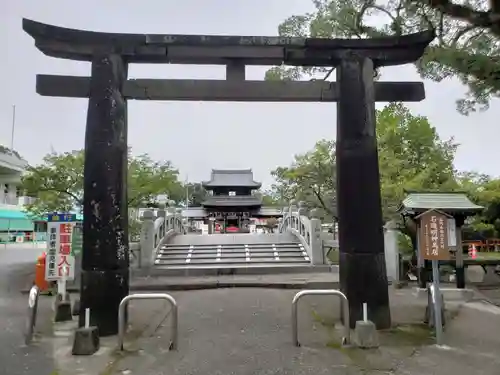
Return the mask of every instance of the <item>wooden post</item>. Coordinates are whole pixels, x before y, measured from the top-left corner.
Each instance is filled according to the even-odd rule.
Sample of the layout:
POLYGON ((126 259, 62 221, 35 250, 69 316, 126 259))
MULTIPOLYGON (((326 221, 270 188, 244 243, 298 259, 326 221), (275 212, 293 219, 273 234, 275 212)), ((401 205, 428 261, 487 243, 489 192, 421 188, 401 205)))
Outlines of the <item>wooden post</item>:
POLYGON ((463 255, 462 240, 462 227, 464 223, 464 217, 455 217, 456 228, 455 232, 456 238, 456 263, 455 267, 456 285, 458 289, 464 289, 466 284, 465 277, 465 271, 463 255))
POLYGON ((442 336, 443 332, 442 309, 443 309, 440 288, 439 260, 448 260, 450 257, 448 242, 448 215, 437 210, 429 210, 416 217, 420 222, 420 231, 418 232, 419 242, 419 251, 423 259, 432 262, 432 267, 433 285, 429 287, 428 293, 433 293, 431 301, 433 306, 428 306, 430 311, 431 307, 434 309, 434 325, 436 333, 436 340, 438 345, 443 345, 442 336))

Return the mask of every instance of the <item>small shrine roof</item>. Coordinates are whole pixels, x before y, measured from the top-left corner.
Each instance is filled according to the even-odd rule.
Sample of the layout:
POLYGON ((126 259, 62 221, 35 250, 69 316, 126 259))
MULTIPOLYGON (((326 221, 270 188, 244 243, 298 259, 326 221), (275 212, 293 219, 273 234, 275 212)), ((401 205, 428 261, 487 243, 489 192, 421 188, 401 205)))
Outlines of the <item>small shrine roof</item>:
POLYGON ((399 212, 403 212, 419 214, 425 211, 432 209, 442 211, 448 213, 461 213, 474 214, 484 209, 482 206, 477 205, 470 201, 466 194, 461 192, 410 192, 403 201, 398 210, 399 212))

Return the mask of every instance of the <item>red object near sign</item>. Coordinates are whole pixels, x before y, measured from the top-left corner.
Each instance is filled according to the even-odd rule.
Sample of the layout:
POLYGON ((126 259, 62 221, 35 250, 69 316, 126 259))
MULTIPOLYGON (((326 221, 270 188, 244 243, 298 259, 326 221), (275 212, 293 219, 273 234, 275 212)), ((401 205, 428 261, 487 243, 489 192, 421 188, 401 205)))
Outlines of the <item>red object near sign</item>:
POLYGON ((469 246, 469 257, 472 259, 476 259, 477 255, 477 253, 476 246, 473 244, 469 246))

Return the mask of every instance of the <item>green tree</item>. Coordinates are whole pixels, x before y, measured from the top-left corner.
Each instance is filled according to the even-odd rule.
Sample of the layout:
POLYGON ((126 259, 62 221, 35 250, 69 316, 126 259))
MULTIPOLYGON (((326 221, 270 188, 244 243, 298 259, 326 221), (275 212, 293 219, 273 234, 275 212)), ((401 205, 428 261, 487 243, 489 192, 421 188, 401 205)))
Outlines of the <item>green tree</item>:
POLYGON ((194 207, 200 207, 206 198, 208 193, 201 183, 188 183, 184 188, 184 202, 187 188, 187 192, 189 201, 189 206, 194 207))
POLYGON ((500 0, 477 1, 469 1, 465 3, 460 3, 448 0, 412 0, 413 2, 417 2, 429 6, 433 9, 442 14, 450 17, 454 19, 466 22, 470 27, 490 29, 493 34, 500 37, 500 0))
POLYGON ((455 173, 453 163, 456 150, 458 146, 452 139, 442 141, 435 128, 431 125, 426 117, 412 115, 406 106, 399 103, 392 103, 377 112, 377 134, 381 183, 381 194, 385 220, 389 220, 395 216, 397 210, 408 190, 419 190, 430 191, 437 190, 450 191, 456 189, 455 173))
MULTIPOLYGON (((61 153, 52 153, 45 156, 41 164, 34 166, 29 166, 22 180, 22 188, 26 194, 37 198, 34 203, 26 206, 27 211, 34 215, 42 215, 48 212, 65 212, 73 210, 81 210, 83 201, 83 181, 84 153, 82 149, 76 151, 61 153)), ((168 194, 174 201, 183 189, 178 180, 178 172, 170 162, 155 162, 147 155, 132 156, 130 153, 128 167, 128 207, 143 207, 149 203, 155 202, 158 194, 168 194)))
MULTIPOLYGON (((458 6, 450 1, 443 0, 312 0, 316 11, 307 14, 291 16, 278 26, 280 36, 357 38, 374 37, 412 33, 431 28, 436 30, 437 36, 422 59, 415 64, 422 78, 438 81, 451 77, 456 77, 470 89, 467 95, 457 101, 458 110, 464 114, 474 111, 487 109, 491 98, 499 97, 500 89, 500 34, 492 32, 490 19, 494 14, 485 12, 487 5, 486 0, 470 0, 463 6, 458 6)), ((307 68, 282 66, 273 68, 267 72, 266 79, 290 79, 295 80, 305 75, 314 75, 327 73, 326 68, 307 68)))
MULTIPOLYGON (((453 161, 457 145, 451 140, 441 140, 435 129, 425 117, 412 115, 406 107, 399 103, 393 103, 377 112, 377 131, 383 214, 385 220, 401 219, 397 213, 397 209, 406 195, 405 190, 452 190, 457 188, 453 165, 453 161)), ((318 142, 312 150, 302 155, 296 155, 291 165, 287 167, 278 167, 272 173, 276 180, 275 189, 280 188, 286 190, 288 197, 307 201, 310 205, 322 208, 330 217, 335 215, 335 141, 322 140, 318 142)), ((411 222, 401 222, 401 231, 415 241, 415 229, 411 222)))
POLYGON ((266 190, 261 194, 262 198, 262 202, 263 206, 284 206, 283 202, 279 195, 275 194, 272 190, 266 190))
POLYGON ((469 219, 467 225, 464 226, 464 239, 476 239, 481 238, 485 239, 500 238, 500 179, 496 179, 484 174, 473 172, 466 173, 462 173, 458 176, 457 181, 459 185, 459 189, 467 193, 467 194, 474 203, 484 207, 483 211, 477 215, 469 219))
POLYGON ((313 149, 303 154, 295 155, 294 159, 291 165, 287 167, 279 167, 271 172, 276 181, 273 187, 274 195, 280 196, 284 200, 289 202, 292 199, 306 202, 309 206, 322 208, 326 215, 331 218, 336 215, 335 204, 335 141, 321 140, 315 144, 313 149))

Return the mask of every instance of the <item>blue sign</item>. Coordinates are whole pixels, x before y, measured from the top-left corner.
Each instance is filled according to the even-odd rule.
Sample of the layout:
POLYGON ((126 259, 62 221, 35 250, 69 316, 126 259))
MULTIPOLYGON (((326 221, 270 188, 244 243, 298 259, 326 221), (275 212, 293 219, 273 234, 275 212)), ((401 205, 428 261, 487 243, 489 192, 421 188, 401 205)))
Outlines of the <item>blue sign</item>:
POLYGON ((47 221, 50 222, 76 222, 77 220, 77 216, 76 214, 64 213, 52 213, 47 215, 47 221))

